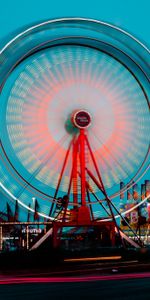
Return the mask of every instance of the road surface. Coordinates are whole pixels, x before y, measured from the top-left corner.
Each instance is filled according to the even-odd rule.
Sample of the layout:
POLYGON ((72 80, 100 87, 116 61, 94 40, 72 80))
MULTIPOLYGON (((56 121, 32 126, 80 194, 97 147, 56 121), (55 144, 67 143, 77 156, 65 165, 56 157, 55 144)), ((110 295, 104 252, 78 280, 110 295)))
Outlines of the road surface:
POLYGON ((24 277, 2 276, 0 278, 0 300, 32 300, 57 299, 61 300, 71 299, 69 300, 75 299, 80 300, 85 299, 89 299, 93 300, 96 299, 135 300, 150 300, 150 273, 146 273, 124 274, 118 274, 99 276, 65 277, 61 278, 51 277, 24 277))

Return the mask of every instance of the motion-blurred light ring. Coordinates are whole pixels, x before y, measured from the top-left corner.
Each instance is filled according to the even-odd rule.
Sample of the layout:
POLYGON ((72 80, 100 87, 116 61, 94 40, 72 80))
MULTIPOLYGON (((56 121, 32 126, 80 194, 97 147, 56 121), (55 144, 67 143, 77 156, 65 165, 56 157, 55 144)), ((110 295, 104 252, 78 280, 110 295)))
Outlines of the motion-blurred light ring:
MULTIPOLYGON (((37 53, 38 48, 37 41, 43 43, 43 47, 49 43, 47 39, 49 32, 51 36, 51 40, 57 38, 57 42, 62 40, 62 36, 63 38, 66 33, 66 40, 71 36, 73 31, 76 36, 80 27, 80 32, 84 33, 83 37, 87 37, 88 40, 90 36, 93 41, 100 40, 106 45, 107 44, 113 48, 120 48, 120 51, 124 52, 126 56, 130 57, 141 70, 139 78, 140 83, 142 80, 141 86, 148 100, 149 96, 148 77, 148 62, 149 52, 147 48, 134 38, 132 36, 117 28, 108 24, 101 22, 92 20, 72 18, 68 19, 53 20, 49 21, 33 26, 22 33, 18 35, 3 48, 1 52, 2 62, 2 70, 0 78, 0 85, 2 90, 4 85, 4 80, 6 80, 8 73, 10 76, 10 72, 12 64, 12 58, 9 54, 13 53, 13 59, 19 62, 19 56, 22 50, 29 51, 33 54, 33 50, 34 46, 37 53), (61 29, 63 29, 62 35, 60 38, 59 34, 61 34, 61 29), (43 36, 47 41, 43 42, 43 36), (45 37, 44 37, 44 33, 46 30, 45 37), (143 85, 143 80, 144 82, 144 88, 143 85)), ((139 179, 145 171, 140 170, 139 179)), ((144 161, 144 165, 148 161, 146 156, 144 161)), ((140 129, 142 130, 142 124, 140 129)))

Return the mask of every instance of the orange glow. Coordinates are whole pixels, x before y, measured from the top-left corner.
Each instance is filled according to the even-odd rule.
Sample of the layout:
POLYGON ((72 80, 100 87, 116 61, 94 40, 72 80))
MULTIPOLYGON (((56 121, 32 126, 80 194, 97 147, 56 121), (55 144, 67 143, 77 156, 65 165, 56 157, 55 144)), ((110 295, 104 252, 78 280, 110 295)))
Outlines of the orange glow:
POLYGON ((111 260, 119 260, 123 257, 119 256, 108 256, 104 257, 98 257, 82 258, 78 258, 68 259, 64 259, 65 262, 73 262, 88 261, 96 261, 111 260))

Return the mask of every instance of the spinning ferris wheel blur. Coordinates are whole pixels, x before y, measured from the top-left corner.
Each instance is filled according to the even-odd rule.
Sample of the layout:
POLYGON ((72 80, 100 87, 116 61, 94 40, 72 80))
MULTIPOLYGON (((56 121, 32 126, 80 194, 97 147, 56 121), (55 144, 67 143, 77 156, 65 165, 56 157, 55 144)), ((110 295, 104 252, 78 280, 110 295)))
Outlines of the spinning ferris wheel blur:
MULTIPOLYGON (((141 181, 144 175, 148 178, 149 158, 149 144, 150 140, 149 127, 150 122, 149 109, 150 88, 149 83, 149 70, 148 66, 149 52, 144 46, 131 36, 117 28, 101 22, 84 19, 64 19, 49 21, 33 26, 19 34, 4 47, 1 52, 0 83, 1 93, 0 126, 1 150, 0 175, 1 187, 8 197, 13 200, 17 199, 22 207, 29 209, 33 197, 37 197, 39 204, 39 215, 50 218, 49 211, 55 198, 55 192, 60 176, 64 159, 74 137, 78 137, 80 129, 71 120, 76 111, 88 112, 91 119, 90 126, 86 128, 86 134, 108 195, 119 209, 118 197, 120 192, 120 182, 124 182, 123 192, 134 183, 141 181)), ((71 175, 72 156, 70 152, 68 161, 59 186, 59 192, 62 197, 67 193, 71 175)), ((98 199, 104 200, 106 196, 101 193, 94 181, 88 176, 87 180, 98 199)), ((72 185, 68 202, 70 209, 74 204, 74 188, 72 185)), ((85 149, 86 163, 88 170, 92 169, 92 158, 87 154, 85 149)), ((92 207, 94 214, 98 209, 98 205, 91 194, 92 207)), ((76 186, 78 196, 80 199, 82 191, 81 186, 76 186)), ((105 211, 101 211, 99 215, 105 219, 105 211)), ((92 175, 96 176, 95 170, 92 175)), ((79 171, 76 177, 80 176, 79 171)))

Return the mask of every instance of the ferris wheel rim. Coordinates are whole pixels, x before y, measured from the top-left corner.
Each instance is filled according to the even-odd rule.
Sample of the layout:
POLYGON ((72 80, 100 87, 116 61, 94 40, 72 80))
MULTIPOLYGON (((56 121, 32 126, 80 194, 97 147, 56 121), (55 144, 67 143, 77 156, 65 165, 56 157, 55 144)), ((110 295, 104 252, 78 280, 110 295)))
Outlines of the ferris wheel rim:
MULTIPOLYGON (((54 197, 46 193, 45 193, 34 186, 26 179, 21 175, 13 165, 7 154, 3 145, 2 140, 0 140, 2 147, 4 155, 6 158, 8 162, 14 170, 17 175, 19 175, 19 176, 23 182, 27 183, 28 187, 29 185, 29 190, 27 187, 26 189, 30 191, 30 187, 35 191, 41 196, 42 195, 52 199, 54 199, 54 197)), ((141 88, 146 100, 149 107, 150 107, 150 104, 148 96, 143 86, 137 77, 132 71, 121 59, 117 58, 113 55, 106 51, 104 51, 106 54, 112 57, 125 67, 131 74, 137 82, 140 87, 141 88)), ((125 186, 123 190, 124 191, 128 190, 128 186, 132 187, 135 184, 132 184, 133 181, 139 173, 143 167, 148 158, 150 151, 150 147, 149 147, 142 162, 134 176, 130 180, 125 186)), ((84 47, 85 46, 99 51, 103 51, 102 50, 97 48, 98 47, 93 47, 86 44, 79 44, 79 45, 84 47)), ((112 199, 118 196, 120 192, 118 189, 118 192, 113 193, 115 194, 110 195, 111 200, 112 199)), ((61 45, 57 44, 53 46, 49 46, 48 49, 50 49, 54 47, 61 46, 61 45)), ((139 181, 140 179, 143 175, 143 172, 142 175, 135 181, 139 181)), ((41 52, 45 50, 46 49, 42 49, 37 52, 41 52)), ((146 167, 147 168, 143 171, 144 173, 147 171, 148 167, 146 167)), ((134 62, 140 69, 140 66, 134 61, 134 62)), ((124 54, 130 58, 131 57, 126 54, 124 52, 124 54)), ((63 45, 73 45, 68 43, 66 44, 63 45)), ((122 51, 118 48, 115 48, 119 51, 122 51)), ((31 58, 33 54, 34 56, 34 53, 31 53, 31 58)), ((147 77, 145 73, 141 70, 144 74, 147 77)), ((55 41, 60 41, 61 39, 57 40, 55 41)), ((92 40, 91 38, 88 40, 92 40)), ((66 39, 68 39, 67 36, 66 39)), ((29 57, 25 58, 26 59, 29 57)), ((24 57, 23 60, 24 62, 24 57)), ((21 63, 20 61, 19 64, 21 63)))
POLYGON ((0 54, 2 54, 6 48, 10 45, 20 37, 29 32, 33 29, 35 29, 44 25, 45 25, 57 22, 70 21, 86 21, 108 26, 108 27, 113 28, 122 33, 130 37, 140 45, 150 54, 150 49, 147 47, 146 47, 144 43, 143 43, 137 38, 133 35, 131 34, 127 31, 117 26, 106 22, 91 18, 73 17, 67 17, 63 18, 56 18, 42 22, 39 23, 30 27, 23 31, 18 34, 7 43, 6 43, 5 47, 4 45, 0 51, 0 54))

